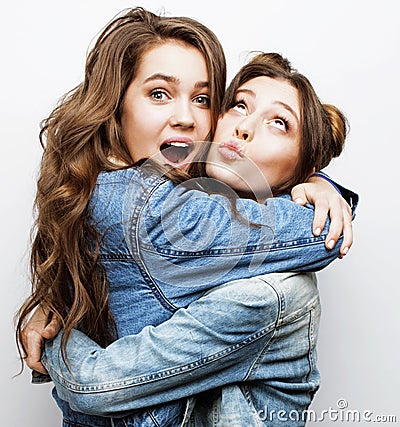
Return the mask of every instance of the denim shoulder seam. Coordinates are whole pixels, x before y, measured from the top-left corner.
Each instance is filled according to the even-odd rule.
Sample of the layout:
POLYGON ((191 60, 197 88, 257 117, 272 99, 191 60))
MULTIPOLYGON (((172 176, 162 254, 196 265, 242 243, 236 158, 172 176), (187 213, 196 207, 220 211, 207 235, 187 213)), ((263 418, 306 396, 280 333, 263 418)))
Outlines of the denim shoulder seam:
POLYGON ((280 324, 279 322, 278 328, 293 323, 297 321, 315 309, 319 304, 319 296, 315 296, 307 305, 296 311, 287 316, 282 318, 280 324))
POLYGON ((148 286, 155 297, 165 309, 173 313, 178 309, 164 294, 152 277, 149 273, 147 268, 140 255, 140 251, 139 246, 141 245, 138 234, 138 225, 143 211, 147 202, 153 193, 163 184, 168 180, 158 176, 151 176, 142 179, 141 184, 142 187, 138 189, 137 182, 133 182, 134 178, 129 183, 125 198, 123 209, 123 230, 128 249, 141 272, 143 279, 148 286), (132 206, 136 207, 132 210, 132 206))
POLYGON ((280 304, 280 316, 277 323, 277 328, 290 324, 295 322, 308 313, 314 309, 319 303, 319 295, 317 295, 310 301, 304 306, 295 311, 290 313, 287 316, 285 312, 286 308, 286 303, 285 296, 276 282, 273 277, 269 276, 261 277, 261 275, 258 279, 266 283, 272 287, 279 296, 280 304))
POLYGON ((276 316, 276 320, 273 326, 273 333, 270 338, 265 344, 264 346, 258 354, 249 368, 247 373, 243 381, 248 380, 251 375, 257 370, 259 365, 259 361, 264 355, 266 351, 268 351, 270 344, 273 340, 276 334, 278 326, 282 313, 282 305, 284 302, 282 298, 283 294, 277 290, 274 286, 270 286, 268 282, 260 278, 261 280, 273 289, 276 294, 278 301, 278 312, 276 316))

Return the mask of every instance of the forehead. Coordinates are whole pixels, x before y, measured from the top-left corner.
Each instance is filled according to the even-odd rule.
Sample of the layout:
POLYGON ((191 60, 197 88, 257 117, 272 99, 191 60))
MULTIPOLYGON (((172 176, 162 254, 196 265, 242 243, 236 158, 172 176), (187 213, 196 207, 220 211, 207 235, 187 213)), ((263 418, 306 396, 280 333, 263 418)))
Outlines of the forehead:
POLYGON ((208 80, 208 76, 206 62, 202 53, 194 47, 186 43, 175 41, 168 41, 150 49, 143 54, 137 74, 143 78, 155 73, 161 73, 182 79, 197 81, 204 81, 208 80))
POLYGON ((295 112, 299 112, 299 98, 297 89, 284 80, 276 79, 264 76, 259 76, 248 81, 238 88, 238 92, 248 92, 258 106, 267 106, 271 103, 277 101, 284 103, 290 106, 295 112))

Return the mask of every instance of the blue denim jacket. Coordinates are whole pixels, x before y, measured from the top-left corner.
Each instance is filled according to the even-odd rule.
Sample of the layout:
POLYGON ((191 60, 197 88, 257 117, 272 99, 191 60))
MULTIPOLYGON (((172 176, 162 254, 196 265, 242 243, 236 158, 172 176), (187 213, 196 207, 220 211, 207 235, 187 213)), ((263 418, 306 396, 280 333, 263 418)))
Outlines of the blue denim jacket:
MULTIPOLYGON (((273 272, 296 271, 316 271, 326 266, 339 255, 340 240, 333 251, 326 250, 324 244, 329 223, 317 238, 312 233, 313 210, 311 206, 303 207, 292 202, 289 196, 270 199, 263 205, 247 199, 236 200, 237 213, 232 213, 232 203, 224 196, 205 192, 199 185, 175 184, 143 168, 133 168, 100 174, 89 208, 90 220, 101 236, 100 259, 106 270, 110 286, 110 307, 116 320, 119 337, 138 333, 148 325, 156 326, 166 321, 178 310, 196 301, 212 288, 236 279, 244 279, 273 272)), ((150 425, 156 417, 160 426, 174 425, 174 419, 179 420, 186 403, 180 400, 146 412, 147 422, 143 413, 133 415, 142 426, 150 425)), ((55 397, 65 416, 78 424, 83 417, 88 422, 88 416, 72 411, 68 404, 57 397, 55 392, 55 397)), ((109 426, 109 420, 91 414, 89 425, 109 426)), ((128 409, 135 409, 134 403, 128 409)))
POLYGON ((64 412, 64 426, 106 426, 125 427, 146 426, 169 427, 176 426, 201 427, 220 426, 241 427, 265 425, 269 426, 304 427, 303 417, 319 384, 319 374, 316 365, 316 346, 320 313, 319 300, 315 277, 312 273, 272 273, 267 275, 230 282, 213 289, 185 309, 180 309, 167 321, 155 327, 147 326, 139 334, 123 337, 104 349, 78 331, 73 331, 66 347, 73 376, 59 356, 60 335, 47 344, 43 362, 51 374, 60 397, 82 412, 64 412), (146 408, 139 412, 127 415, 127 409, 146 408), (147 407, 161 402, 170 402, 158 407, 147 407), (100 418, 89 414, 107 415, 111 418, 100 418), (188 396, 186 408, 182 399, 188 396))

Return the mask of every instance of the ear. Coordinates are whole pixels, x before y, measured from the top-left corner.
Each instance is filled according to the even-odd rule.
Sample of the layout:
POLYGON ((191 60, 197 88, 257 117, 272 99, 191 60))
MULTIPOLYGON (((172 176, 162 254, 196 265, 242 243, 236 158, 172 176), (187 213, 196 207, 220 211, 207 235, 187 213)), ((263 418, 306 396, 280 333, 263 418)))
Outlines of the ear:
POLYGON ((308 180, 311 176, 311 175, 315 173, 316 172, 316 168, 314 166, 310 171, 308 176, 308 180))

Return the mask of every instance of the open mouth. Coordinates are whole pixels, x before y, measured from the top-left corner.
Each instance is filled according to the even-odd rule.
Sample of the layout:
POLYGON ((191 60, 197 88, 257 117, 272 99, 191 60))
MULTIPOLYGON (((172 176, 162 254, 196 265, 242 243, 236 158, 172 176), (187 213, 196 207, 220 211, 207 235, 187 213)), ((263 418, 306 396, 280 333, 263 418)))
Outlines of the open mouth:
POLYGON ((193 150, 193 145, 192 143, 177 141, 169 141, 171 142, 166 142, 161 145, 160 150, 162 154, 170 163, 175 164, 179 164, 186 160, 189 156, 193 150))

